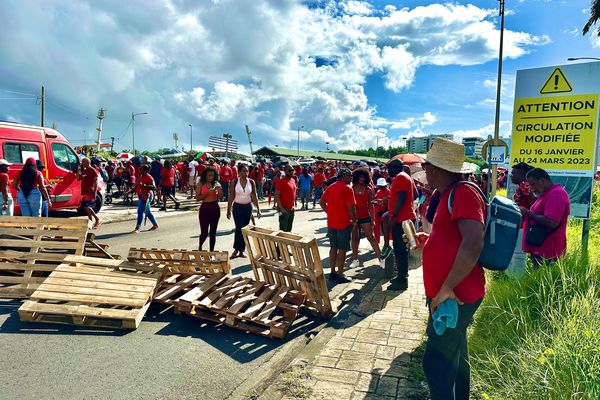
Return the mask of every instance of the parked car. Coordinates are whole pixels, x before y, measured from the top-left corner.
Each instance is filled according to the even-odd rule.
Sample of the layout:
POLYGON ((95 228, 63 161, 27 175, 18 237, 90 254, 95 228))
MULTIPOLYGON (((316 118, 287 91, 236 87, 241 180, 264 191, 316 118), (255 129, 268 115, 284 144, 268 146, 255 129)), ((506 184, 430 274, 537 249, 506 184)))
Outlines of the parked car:
MULTIPOLYGON (((82 211, 82 203, 81 184, 76 178, 76 173, 80 160, 73 148, 64 136, 56 130, 44 127, 32 126, 6 122, 0 122, 0 157, 11 163, 9 167, 9 175, 11 182, 23 167, 25 160, 30 157, 41 160, 46 167, 45 176, 54 186, 50 192, 52 204, 51 210, 75 209, 82 211)), ((97 189, 95 211, 99 212, 104 203, 105 185, 100 176, 97 189)), ((15 202, 15 214, 20 213, 18 203, 15 202)), ((13 198, 17 198, 16 191, 11 186, 13 198)))

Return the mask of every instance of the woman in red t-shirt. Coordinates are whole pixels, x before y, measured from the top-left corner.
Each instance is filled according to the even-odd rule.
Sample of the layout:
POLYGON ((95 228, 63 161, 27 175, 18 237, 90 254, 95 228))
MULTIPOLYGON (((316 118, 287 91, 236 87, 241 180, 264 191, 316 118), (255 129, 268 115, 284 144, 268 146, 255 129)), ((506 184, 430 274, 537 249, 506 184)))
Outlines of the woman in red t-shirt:
POLYGON ((358 250, 360 239, 360 229, 362 231, 374 250, 377 258, 379 259, 381 266, 384 266, 384 261, 381 257, 381 251, 378 243, 373 236, 374 212, 373 204, 374 194, 370 184, 371 182, 369 171, 363 168, 356 168, 352 174, 352 186, 356 202, 356 210, 357 224, 353 226, 352 235, 352 253, 353 259, 350 268, 359 267, 358 250))
POLYGON ((42 201, 45 199, 48 203, 48 208, 52 205, 47 191, 45 187, 42 174, 37 169, 35 159, 31 157, 27 159, 23 168, 15 178, 13 183, 13 187, 18 190, 17 202, 18 201, 22 216, 26 216, 41 217, 42 201))
POLYGON ((216 240, 216 235, 218 224, 220 217, 220 208, 217 200, 223 196, 223 190, 219 182, 219 174, 216 168, 212 166, 208 166, 201 172, 199 183, 196 187, 196 200, 202 201, 199 211, 199 220, 201 232, 199 238, 199 250, 202 251, 202 247, 207 238, 209 238, 209 247, 210 251, 214 251, 216 240))
POLYGON ((161 189, 163 206, 158 210, 166 211, 167 198, 171 199, 175 204, 175 209, 178 209, 180 205, 175 196, 175 188, 176 170, 173 166, 170 160, 165 160, 164 164, 160 172, 161 178, 161 189))
POLYGON ((381 235, 381 229, 382 219, 383 215, 387 210, 388 201, 390 192, 388 188, 388 184, 385 178, 379 178, 377 182, 377 191, 375 194, 375 198, 373 202, 375 209, 375 213, 374 218, 375 222, 374 227, 374 236, 377 243, 381 242, 380 241, 381 235))
MULTIPOLYGON (((150 205, 151 205, 154 195, 156 189, 154 180, 151 175, 148 174, 149 166, 143 163, 139 168, 140 177, 137 181, 135 188, 138 195, 137 219, 136 226, 132 233, 139 233, 143 219, 147 217, 153 225, 148 231, 153 231, 158 229, 158 225, 154 216, 152 213, 150 205)), ((133 189, 129 190, 133 192, 133 189)))

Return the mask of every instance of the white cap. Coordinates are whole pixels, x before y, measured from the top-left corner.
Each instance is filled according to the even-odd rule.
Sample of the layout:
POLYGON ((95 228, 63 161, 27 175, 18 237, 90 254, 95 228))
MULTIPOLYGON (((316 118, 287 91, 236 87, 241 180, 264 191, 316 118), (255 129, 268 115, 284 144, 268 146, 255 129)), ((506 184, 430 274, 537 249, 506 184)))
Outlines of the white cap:
POLYGON ((387 182, 385 178, 379 178, 377 181, 377 186, 387 186, 387 182))
POLYGON ((12 165, 11 163, 4 159, 0 159, 0 165, 12 165))

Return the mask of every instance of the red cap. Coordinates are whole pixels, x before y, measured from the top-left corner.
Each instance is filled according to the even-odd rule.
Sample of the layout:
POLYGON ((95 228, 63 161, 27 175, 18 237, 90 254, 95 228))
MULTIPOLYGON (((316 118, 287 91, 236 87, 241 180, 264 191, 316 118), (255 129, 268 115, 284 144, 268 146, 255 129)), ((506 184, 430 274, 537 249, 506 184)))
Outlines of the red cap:
POLYGON ((27 158, 25 164, 36 164, 36 160, 32 157, 28 157, 30 158, 27 158))

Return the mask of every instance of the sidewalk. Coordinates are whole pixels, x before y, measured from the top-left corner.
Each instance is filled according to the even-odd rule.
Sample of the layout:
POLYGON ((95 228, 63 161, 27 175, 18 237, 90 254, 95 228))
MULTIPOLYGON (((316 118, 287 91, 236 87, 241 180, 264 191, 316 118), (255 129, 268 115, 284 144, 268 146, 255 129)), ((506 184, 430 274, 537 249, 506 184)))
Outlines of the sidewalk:
POLYGON ((389 284, 387 279, 380 280, 371 291, 366 294, 358 306, 346 316, 336 317, 329 324, 315 339, 312 347, 298 356, 289 368, 280 375, 272 386, 259 397, 263 399, 350 399, 407 399, 422 391, 419 382, 411 382, 409 378, 409 366, 412 358, 415 367, 420 369, 420 364, 416 364, 414 352, 423 340, 428 309, 425 305, 425 298, 420 263, 420 254, 415 254, 410 260, 412 266, 409 275, 409 289, 403 292, 386 290, 389 284))

